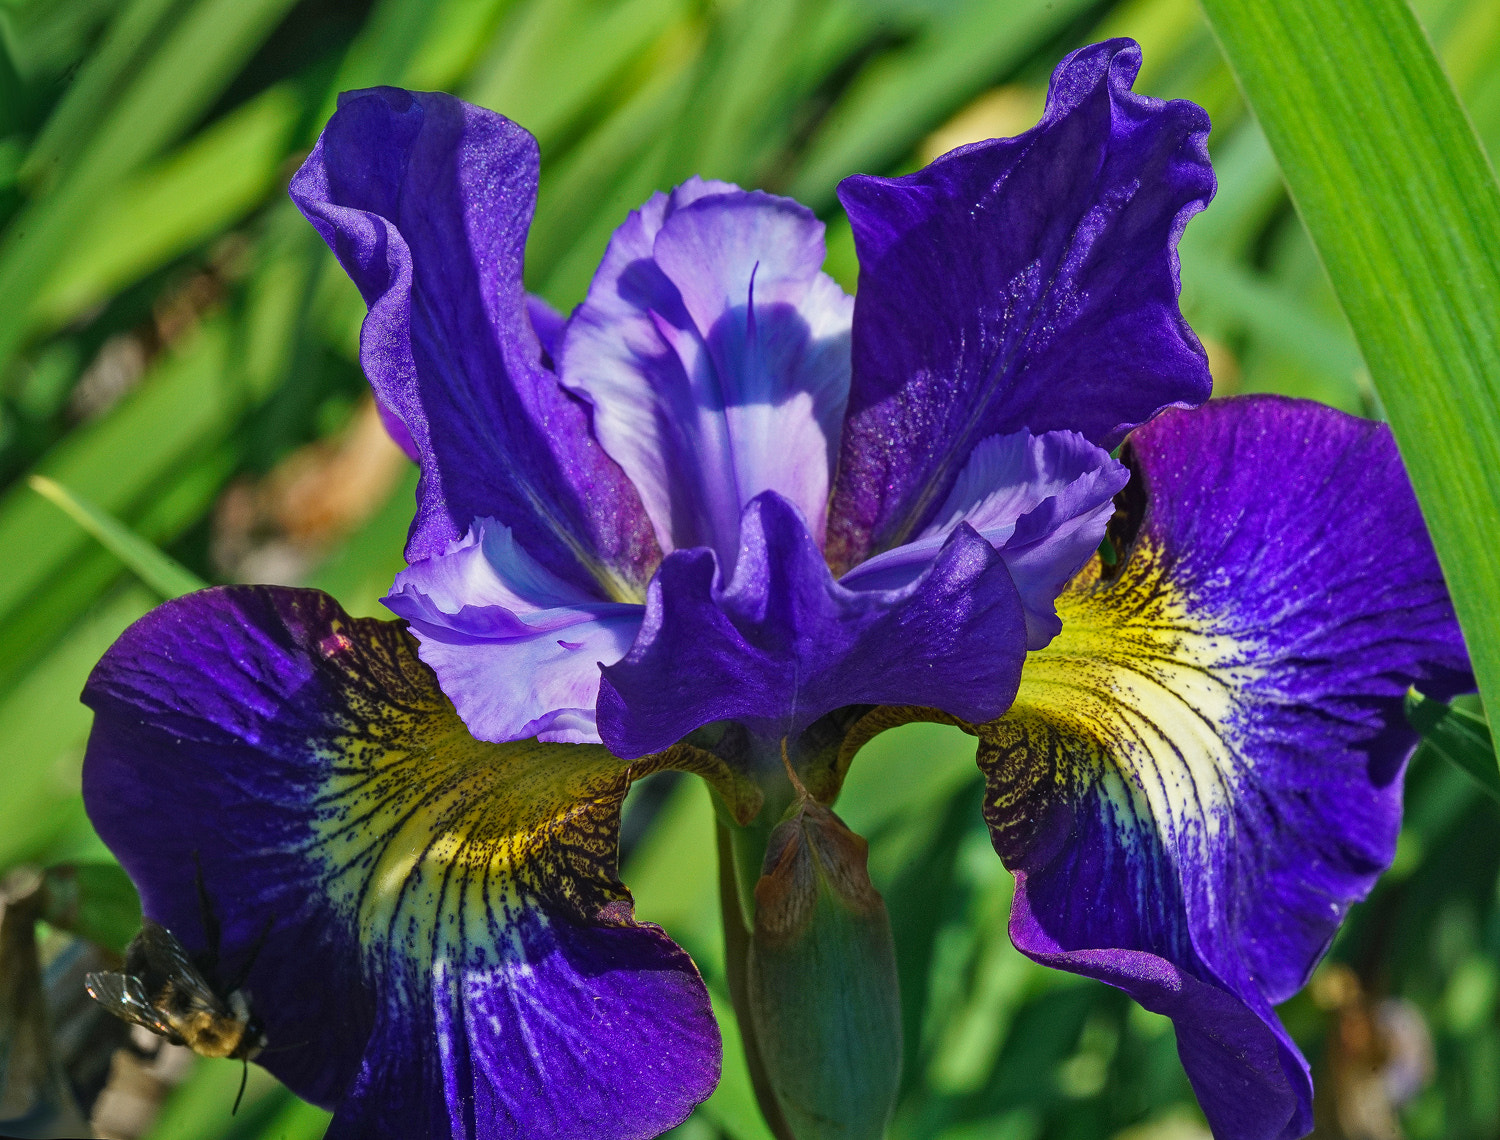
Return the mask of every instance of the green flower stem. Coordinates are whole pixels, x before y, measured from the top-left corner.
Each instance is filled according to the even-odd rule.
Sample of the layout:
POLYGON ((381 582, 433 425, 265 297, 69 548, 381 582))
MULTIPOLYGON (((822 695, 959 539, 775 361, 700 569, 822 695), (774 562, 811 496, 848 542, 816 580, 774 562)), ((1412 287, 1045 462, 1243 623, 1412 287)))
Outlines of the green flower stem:
POLYGON ((768 1128, 778 1140, 796 1140, 785 1119, 765 1069, 750 1010, 748 994, 748 959, 751 937, 741 886, 741 859, 736 857, 736 843, 730 827, 721 820, 716 823, 719 870, 718 877, 725 946, 726 971, 731 1000, 735 1010, 754 1094, 768 1128))

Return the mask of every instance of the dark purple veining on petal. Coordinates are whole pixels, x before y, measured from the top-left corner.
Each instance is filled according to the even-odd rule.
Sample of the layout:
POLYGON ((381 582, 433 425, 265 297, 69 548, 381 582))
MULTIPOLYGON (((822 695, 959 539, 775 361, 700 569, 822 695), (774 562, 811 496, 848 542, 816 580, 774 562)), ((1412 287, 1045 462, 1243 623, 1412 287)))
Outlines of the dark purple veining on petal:
POLYGON ((83 773, 90 819, 138 885, 146 914, 172 931, 195 954, 210 950, 195 869, 220 925, 218 982, 249 967, 244 986, 270 1041, 259 1061, 300 1096, 336 1110, 331 1135, 376 1140, 489 1137, 645 1139, 678 1124, 717 1083, 721 1049, 707 994, 690 959, 657 928, 633 921, 629 896, 615 879, 619 808, 633 770, 595 745, 482 744, 468 737, 399 623, 348 618, 326 594, 270 587, 228 587, 169 602, 128 629, 92 674, 84 698, 96 713, 83 773))
POLYGON ((1209 124, 1202 109, 1183 101, 1163 102, 1131 92, 1141 53, 1132 41, 1116 40, 1078 50, 1055 71, 1045 113, 1038 126, 1016 138, 961 147, 914 174, 891 179, 855 175, 841 183, 840 196, 853 226, 862 269, 854 317, 853 379, 830 520, 830 551, 840 569, 912 538, 932 519, 976 443, 999 432, 1074 430, 1106 449, 1161 408, 1206 400, 1211 384, 1204 353, 1179 312, 1176 243, 1188 219, 1206 204, 1215 187, 1205 147, 1209 124))
POLYGON ((640 756, 663 749, 703 724, 736 719, 770 740, 795 734, 829 711, 856 703, 932 705, 973 721, 995 716, 1010 704, 1025 647, 1025 619, 1015 586, 997 551, 966 525, 954 531, 922 577, 899 590, 850 590, 835 581, 795 507, 769 492, 752 501, 741 522, 741 547, 732 579, 722 582, 713 552, 703 549, 676 552, 665 559, 648 592, 645 622, 632 649, 621 662, 605 669, 598 706, 599 735, 618 756, 640 756))
POLYGON ((1301 1137, 1312 1124, 1307 1069, 1271 1011, 1304 984, 1351 905, 1366 894, 1395 853, 1404 765, 1417 740, 1402 711, 1409 685, 1444 697, 1471 685, 1466 654, 1437 560, 1388 428, 1306 402, 1264 397, 1224 401, 1195 412, 1169 412, 1129 437, 1126 456, 1134 471, 1119 567, 1090 566, 1059 600, 1063 634, 1029 660, 1013 710, 982 733, 981 764, 987 775, 986 814, 997 849, 1021 881, 1013 930, 1019 948, 1049 964, 1103 978, 1175 1019, 1183 1060, 1217 1135, 1247 1140, 1301 1137))
POLYGON ((538 157, 532 136, 503 117, 447 96, 380 88, 341 95, 340 106, 291 186, 292 197, 331 247, 362 293, 370 311, 362 331, 361 361, 382 407, 405 427, 422 468, 418 507, 407 549, 409 561, 440 552, 481 516, 495 517, 514 529, 528 551, 558 576, 608 598, 637 594, 658 558, 654 540, 634 487, 592 438, 586 406, 563 390, 546 367, 522 286, 523 248, 534 207, 538 157))

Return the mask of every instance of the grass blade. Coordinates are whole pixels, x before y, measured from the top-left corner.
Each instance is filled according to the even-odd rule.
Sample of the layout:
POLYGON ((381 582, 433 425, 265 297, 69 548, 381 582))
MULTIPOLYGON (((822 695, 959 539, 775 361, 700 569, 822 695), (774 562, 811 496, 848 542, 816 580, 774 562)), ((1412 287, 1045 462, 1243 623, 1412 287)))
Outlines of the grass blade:
POLYGON ((1408 691, 1405 708, 1407 719, 1422 735, 1425 743, 1450 762, 1464 771, 1490 796, 1500 802, 1500 769, 1497 764, 1489 727, 1482 718, 1439 700, 1426 697, 1414 689, 1408 691))
POLYGON ((206 583, 107 513, 77 496, 55 481, 40 475, 31 475, 27 481, 34 490, 55 504, 124 563, 149 587, 167 600, 207 587, 206 583))
POLYGON ((1492 618, 1500 604, 1500 560, 1494 559, 1492 534, 1500 513, 1500 261, 1500 189, 1446 75, 1405 0, 1202 0, 1208 17, 1281 166, 1288 187, 1354 331, 1420 499, 1467 638, 1480 689, 1489 707, 1500 708, 1500 629, 1492 618))

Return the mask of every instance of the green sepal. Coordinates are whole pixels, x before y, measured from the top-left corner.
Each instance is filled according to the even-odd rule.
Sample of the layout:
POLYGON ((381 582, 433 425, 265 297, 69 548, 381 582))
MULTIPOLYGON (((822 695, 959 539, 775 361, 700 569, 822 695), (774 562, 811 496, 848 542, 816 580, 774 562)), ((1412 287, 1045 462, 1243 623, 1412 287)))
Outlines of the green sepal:
POLYGON ((867 843, 811 796, 803 796, 770 835, 760 880, 755 886, 755 920, 747 956, 746 999, 765 1072, 789 1129, 800 1140, 873 1140, 885 1135, 899 1086, 902 1051, 901 1012, 893 938, 886 908, 867 875, 867 843))

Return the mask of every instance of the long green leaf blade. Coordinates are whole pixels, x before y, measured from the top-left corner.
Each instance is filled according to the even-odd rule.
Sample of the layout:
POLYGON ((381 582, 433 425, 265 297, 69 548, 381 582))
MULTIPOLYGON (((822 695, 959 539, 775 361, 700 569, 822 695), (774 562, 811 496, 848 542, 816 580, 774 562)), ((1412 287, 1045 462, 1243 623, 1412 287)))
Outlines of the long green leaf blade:
POLYGON ((1493 532, 1500 521, 1500 189, 1451 85, 1406 0, 1202 0, 1208 17, 1275 154, 1295 203, 1342 303, 1387 413, 1422 505, 1463 626, 1482 695, 1491 709, 1500 706, 1500 560, 1495 559, 1493 532))
POLYGON ((32 488, 57 506, 114 554, 148 586, 163 597, 169 599, 204 588, 209 585, 101 509, 81 499, 55 481, 39 475, 33 475, 27 480, 32 488))
POLYGON ((1422 735, 1425 742, 1447 760, 1463 770, 1490 796, 1500 802, 1500 770, 1497 766, 1491 734, 1484 720, 1470 713, 1439 700, 1426 697, 1415 689, 1410 689, 1406 698, 1405 708, 1407 719, 1422 735))

